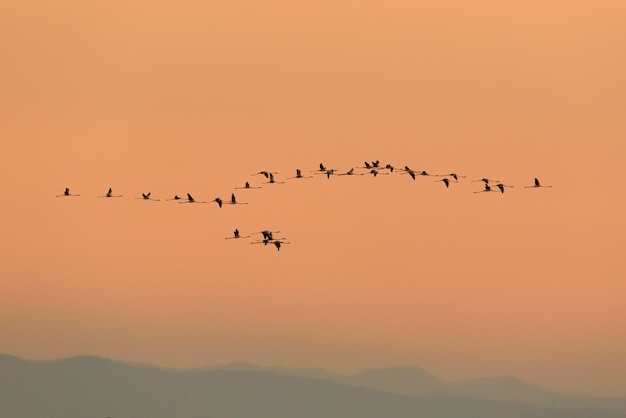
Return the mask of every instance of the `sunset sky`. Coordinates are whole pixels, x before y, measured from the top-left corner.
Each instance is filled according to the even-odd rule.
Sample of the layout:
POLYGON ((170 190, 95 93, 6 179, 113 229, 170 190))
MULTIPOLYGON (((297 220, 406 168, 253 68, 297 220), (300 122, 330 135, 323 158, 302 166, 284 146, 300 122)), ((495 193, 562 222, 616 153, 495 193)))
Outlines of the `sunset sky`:
POLYGON ((239 361, 291 367, 319 367, 343 373, 401 364, 420 366, 445 380, 512 374, 533 384, 570 393, 626 396, 626 202, 623 179, 626 175, 626 3, 616 0, 474 0, 158 1, 0 1, 0 351, 30 359, 51 359, 84 354, 177 367, 195 367, 239 361), (437 177, 394 175, 291 179, 297 167, 310 176, 320 163, 342 171, 375 160, 439 174, 455 172, 466 177, 446 189, 437 177), (276 230, 291 243, 280 249, 248 244, 252 239, 226 240, 237 227, 243 235, 265 229, 276 230), (245 206, 184 205, 162 200, 190 192, 197 200, 228 199, 233 191, 245 206), (502 193, 480 193, 482 176, 515 186, 502 193), (262 184, 261 170, 275 171, 281 184, 262 184), (553 188, 528 189, 535 177, 553 188), (123 199, 97 198, 110 188, 123 199), (56 198, 67 187, 80 198, 56 198), (161 202, 135 200, 148 191, 161 202), (236 190, 248 181, 262 189, 236 190))

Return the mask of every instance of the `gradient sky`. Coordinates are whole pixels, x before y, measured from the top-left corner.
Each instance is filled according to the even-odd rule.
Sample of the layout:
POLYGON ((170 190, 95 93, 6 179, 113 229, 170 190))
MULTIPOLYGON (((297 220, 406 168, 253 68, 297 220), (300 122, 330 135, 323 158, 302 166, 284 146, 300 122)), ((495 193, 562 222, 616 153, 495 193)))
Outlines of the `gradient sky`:
POLYGON ((626 138, 626 5, 621 1, 510 0, 266 1, 0 1, 0 208, 0 351, 28 358, 45 359, 87 354, 184 368, 245 360, 262 365, 317 367, 342 372, 401 364, 418 365, 445 379, 511 374, 538 385, 573 393, 626 396, 626 281, 626 201, 624 193, 626 138), (412 180, 407 176, 313 178, 236 192, 242 207, 135 201, 144 191, 162 199, 189 192, 198 199, 228 198, 235 187, 264 180, 250 174, 263 170, 277 171, 279 180, 322 163, 342 171, 375 160, 435 173, 457 172, 468 177, 447 189, 429 177, 412 180), (237 227, 243 233, 277 228, 291 243, 280 250, 225 238, 237 227), (515 186, 504 193, 471 193, 483 187, 472 180, 487 176, 515 186), (537 177, 553 188, 524 189, 537 177), (98 199, 110 187, 124 199, 98 199), (67 187, 82 197, 55 199, 67 187))

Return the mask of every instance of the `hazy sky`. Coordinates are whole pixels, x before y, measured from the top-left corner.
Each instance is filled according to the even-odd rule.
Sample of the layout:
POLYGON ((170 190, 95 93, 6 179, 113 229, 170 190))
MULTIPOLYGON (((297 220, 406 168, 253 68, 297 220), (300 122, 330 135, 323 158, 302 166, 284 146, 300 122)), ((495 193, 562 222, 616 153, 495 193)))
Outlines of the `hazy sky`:
POLYGON ((419 365, 445 379, 511 374, 538 385, 575 393, 626 396, 626 282, 626 201, 624 197, 626 113, 626 7, 622 1, 509 0, 267 1, 0 1, 0 210, 0 351, 28 358, 44 359, 89 354, 169 366, 198 366, 237 361, 269 365, 319 367, 342 372, 400 364, 419 365), (467 177, 446 189, 436 178, 399 175, 300 179, 252 190, 234 190, 248 181, 257 186, 266 179, 250 174, 263 170, 277 171, 277 181, 322 164, 344 171, 375 160, 434 173, 456 172, 467 177), (245 205, 223 207, 134 200, 148 190, 159 199, 190 193, 199 200, 228 199, 233 190, 245 205), (243 240, 225 240, 237 227, 243 234, 277 228, 291 243, 279 251, 243 240), (482 176, 516 186, 501 193, 478 193, 482 176), (526 189, 535 176, 553 188, 526 189), (98 199, 111 186, 123 199, 98 199), (67 187, 81 198, 54 198, 67 187))

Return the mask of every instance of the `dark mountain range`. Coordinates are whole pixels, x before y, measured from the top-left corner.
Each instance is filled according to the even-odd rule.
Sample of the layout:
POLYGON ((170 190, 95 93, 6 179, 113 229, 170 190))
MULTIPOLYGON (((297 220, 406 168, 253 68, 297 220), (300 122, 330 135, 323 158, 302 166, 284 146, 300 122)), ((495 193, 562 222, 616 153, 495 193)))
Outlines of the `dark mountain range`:
MULTIPOLYGON (((142 365, 136 366, 95 357, 82 356, 58 361, 34 362, 2 354, 0 358, 0 417, 39 418, 87 418, 91 417, 134 418, 236 418, 325 418, 376 418, 380 417, 411 418, 502 418, 526 418, 531 417, 554 418, 624 418, 626 415, 589 407, 563 408, 557 405, 541 406, 520 402, 481 399, 447 394, 413 395, 395 393, 336 381, 332 375, 317 371, 314 377, 298 376, 309 372, 302 370, 289 374, 250 366, 228 367, 197 370, 168 370, 142 365)), ((372 385, 372 372, 354 376, 358 379, 372 385)), ((414 379, 407 370, 402 370, 403 380, 412 386, 414 379)))

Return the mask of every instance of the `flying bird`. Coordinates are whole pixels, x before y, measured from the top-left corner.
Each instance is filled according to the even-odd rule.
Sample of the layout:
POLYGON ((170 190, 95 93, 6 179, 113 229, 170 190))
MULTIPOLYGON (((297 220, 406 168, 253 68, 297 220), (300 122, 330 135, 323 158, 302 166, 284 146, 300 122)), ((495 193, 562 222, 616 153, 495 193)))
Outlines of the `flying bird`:
POLYGON ((187 194, 187 201, 179 202, 180 203, 202 203, 204 204, 208 202, 203 201, 196 201, 188 192, 187 194))
POLYGON ((290 179, 291 179, 298 178, 296 179, 305 178, 311 178, 314 176, 303 176, 301 171, 300 169, 296 169, 296 176, 287 178, 290 179))
POLYGON ((259 172, 251 174, 252 175, 262 175, 266 177, 267 178, 269 178, 270 174, 278 174, 278 172, 262 171, 259 172))
POLYGON ((173 198, 167 199, 166 200, 166 201, 177 200, 181 200, 182 198, 177 195, 176 194, 173 198))
POLYGON ((380 174, 383 175, 388 175, 391 173, 384 172, 380 172, 376 169, 371 169, 369 173, 373 175, 373 177, 375 177, 380 174))
POLYGON ((402 174, 409 174, 412 178, 414 180, 416 179, 416 175, 415 171, 414 171, 407 166, 406 165, 401 173, 402 174))
POLYGON ((144 200, 148 200, 159 201, 159 199, 152 199, 151 196, 151 192, 146 193, 142 193, 142 197, 138 197, 134 199, 144 200))
POLYGON ((545 186, 547 185, 541 185, 541 184, 538 179, 539 178, 534 178, 534 185, 530 186, 525 186, 525 188, 547 188, 552 187, 551 185, 545 186))
POLYGON ((262 188, 260 186, 256 187, 251 186, 249 182, 246 182, 244 186, 242 187, 237 187, 234 189, 258 189, 262 188))
POLYGON ((472 180, 472 182, 479 182, 481 181, 487 184, 490 182, 497 182, 500 180, 494 180, 486 178, 480 178, 482 179, 472 180))
POLYGON ((263 184, 285 183, 281 181, 276 181, 274 177, 273 173, 269 173, 269 182, 266 182, 263 184))
POLYGON ((246 202, 237 202, 236 198, 234 193, 231 194, 231 199, 228 203, 233 205, 242 204, 249 204, 246 202))
MULTIPOLYGON (((442 178, 444 179, 436 180, 435 181, 435 182, 439 182, 439 181, 443 182, 446 188, 448 188, 451 181, 451 180, 447 178, 442 178)), ((452 182, 454 182, 458 183, 458 181, 456 180, 452 180, 452 182)))
POLYGON ((121 197, 124 195, 113 195, 112 190, 112 188, 109 188, 108 192, 103 196, 97 196, 100 197, 105 197, 109 198, 116 197, 121 197))
POLYGON ((65 188, 64 194, 56 195, 56 197, 66 197, 64 196, 73 197, 77 197, 81 195, 77 194, 71 194, 69 188, 65 188))
POLYGON ((456 180, 458 181, 458 178, 464 178, 467 176, 461 176, 455 173, 448 173, 450 174, 441 175, 439 176, 446 177, 452 177, 456 180))
POLYGON ((275 240, 271 242, 273 243, 279 252, 281 247, 284 244, 290 244, 290 242, 283 241, 279 240, 275 240))
POLYGON ((495 192, 495 190, 492 190, 490 186, 486 181, 484 184, 484 189, 480 191, 476 191, 473 193, 490 192, 495 192))
POLYGON ((251 236, 241 236, 239 230, 237 229, 235 229, 233 233, 235 235, 231 237, 227 237, 224 239, 235 239, 244 238, 248 238, 251 236))
POLYGON ((501 183, 499 183, 495 185, 500 191, 502 193, 504 193, 504 189, 507 188, 513 188, 514 186, 509 185, 505 185, 501 183))
POLYGON ((354 168, 351 168, 351 169, 344 173, 342 173, 336 174, 340 176, 351 175, 365 175, 362 173, 356 173, 354 172, 354 168))

